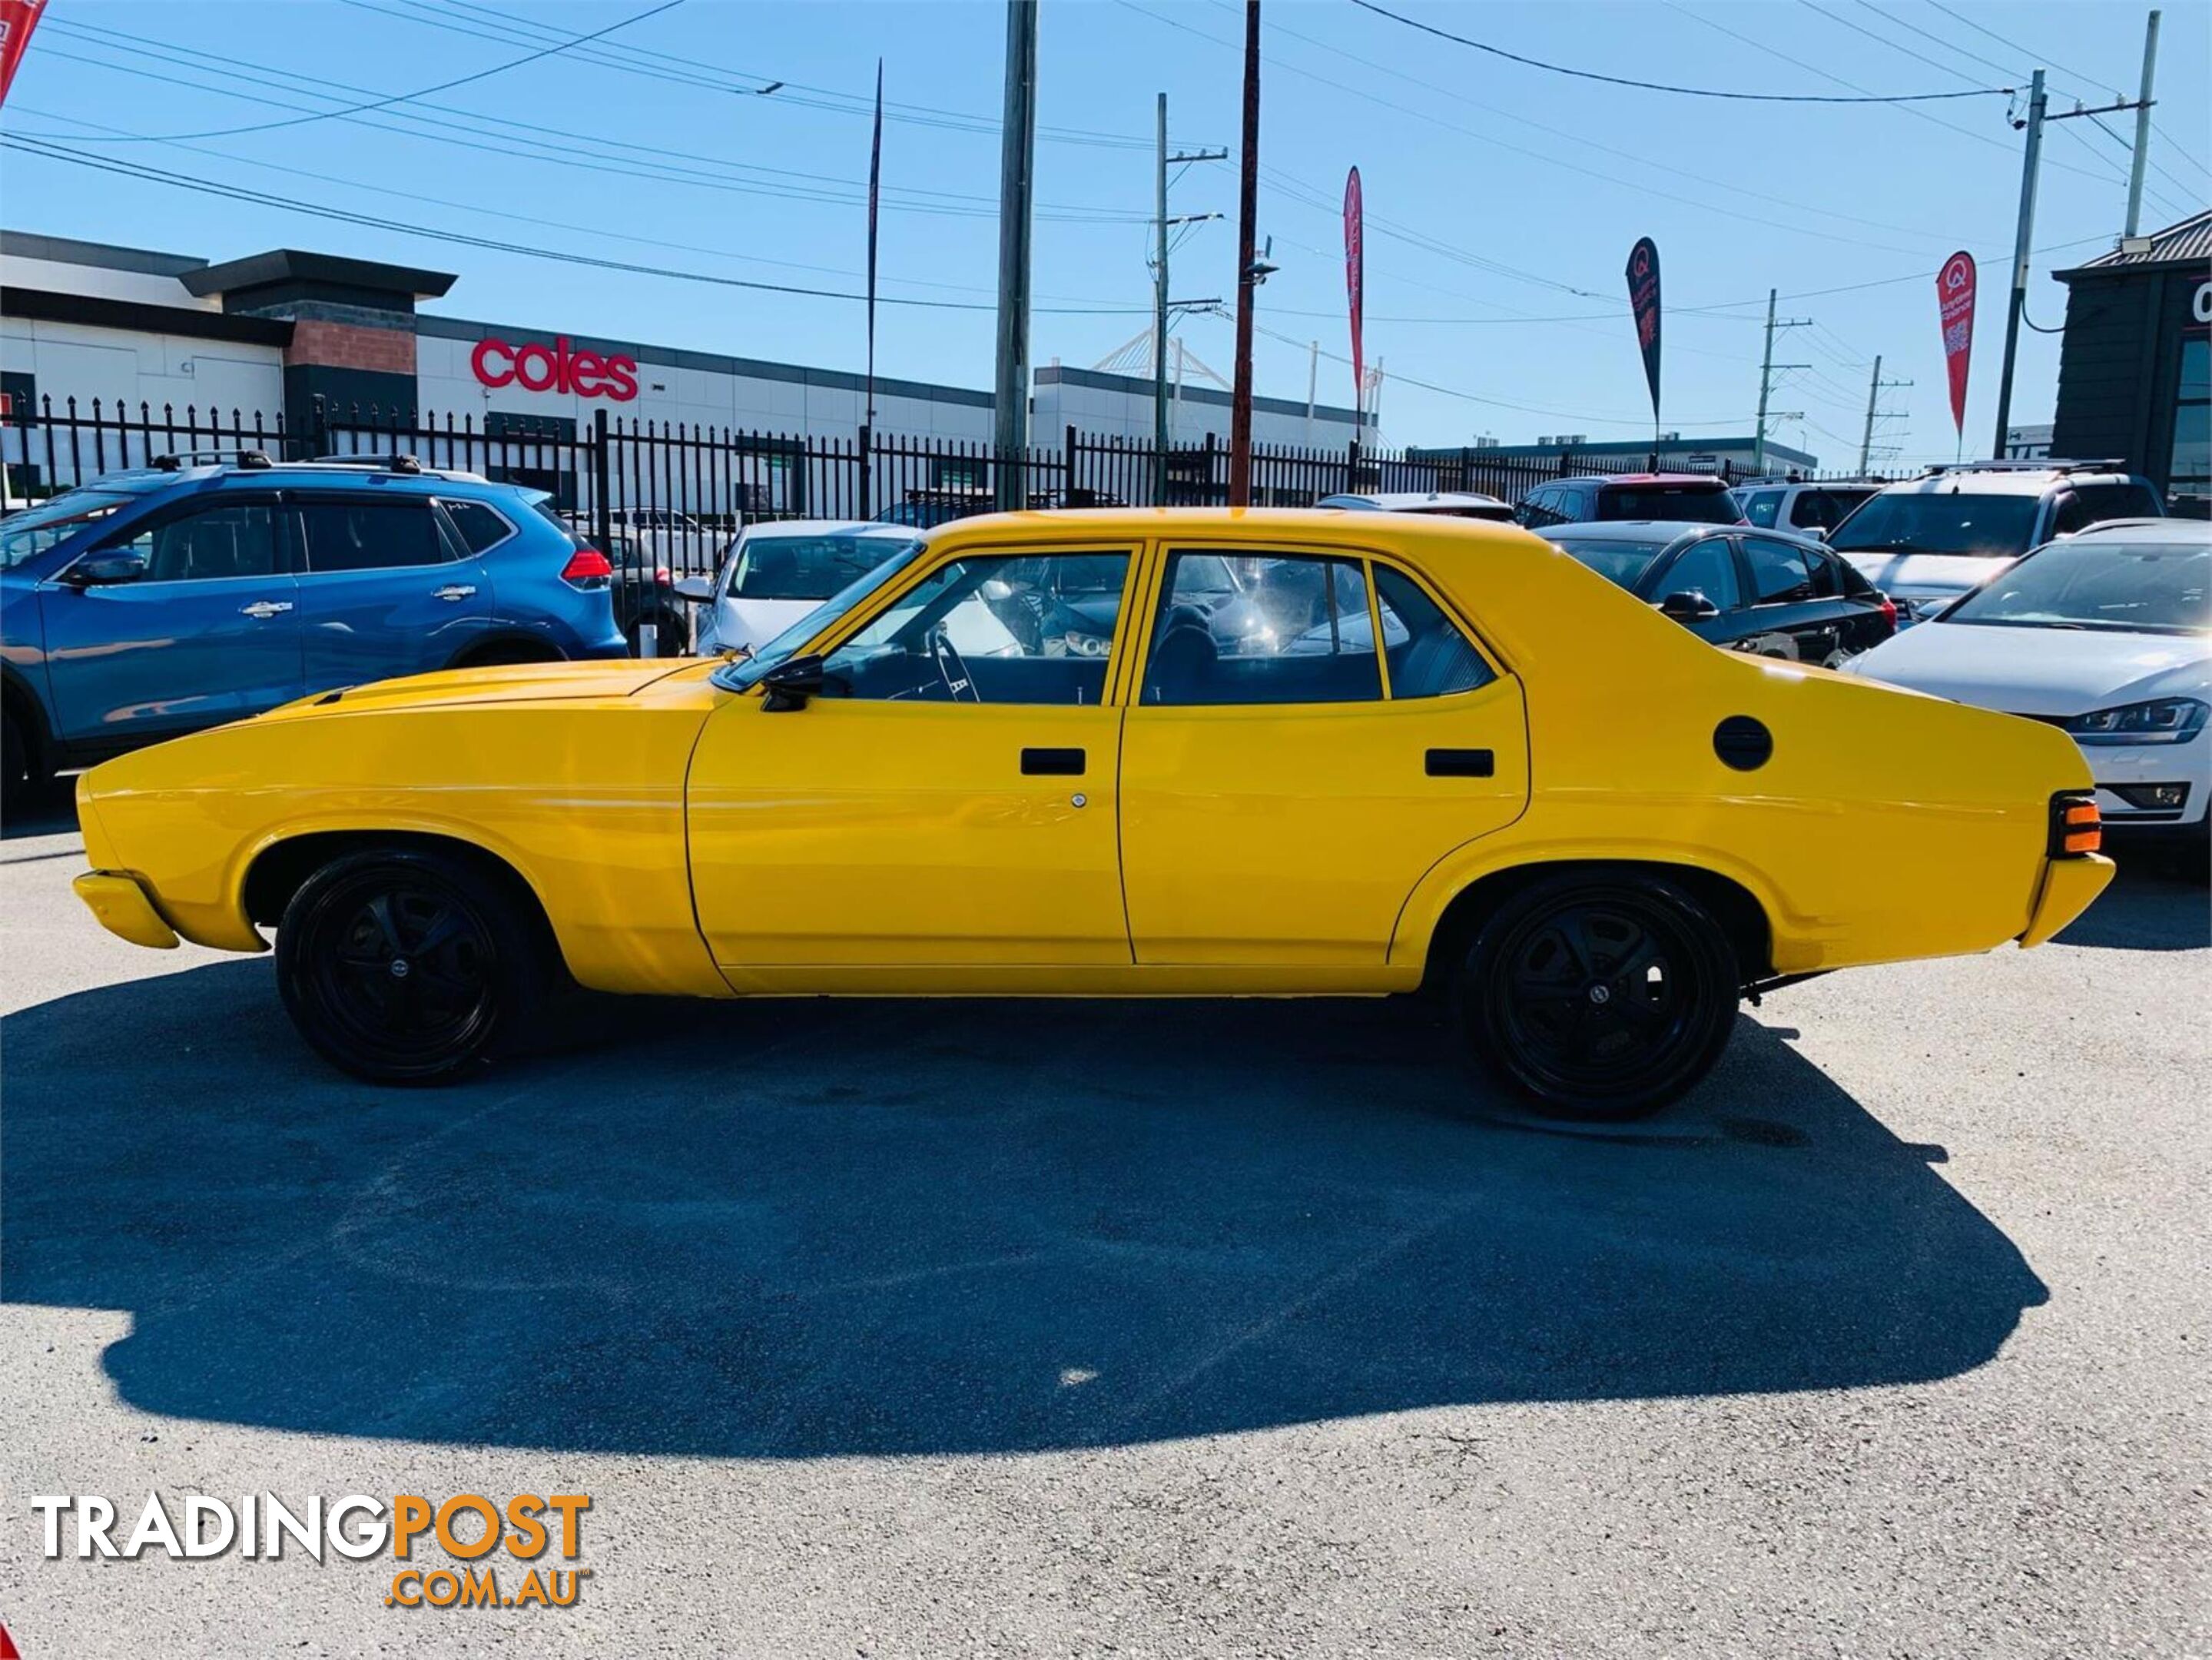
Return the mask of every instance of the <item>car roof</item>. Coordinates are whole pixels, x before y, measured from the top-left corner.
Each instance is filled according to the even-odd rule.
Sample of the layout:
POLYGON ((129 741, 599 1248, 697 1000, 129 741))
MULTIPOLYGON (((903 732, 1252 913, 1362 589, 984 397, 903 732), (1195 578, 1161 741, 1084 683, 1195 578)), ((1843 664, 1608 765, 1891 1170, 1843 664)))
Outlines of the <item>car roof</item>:
POLYGON ((1937 467, 1917 477, 1897 481, 1883 488, 1882 494, 1967 494, 2039 496, 2066 482, 2148 483, 2120 465, 2066 464, 1982 464, 1937 467))
POLYGON ((749 538, 771 538, 783 536, 894 536, 911 540, 915 526, 872 520, 852 520, 824 518, 754 521, 744 526, 743 534, 749 538))
POLYGON ((1595 483, 1603 486, 1628 485, 1675 485, 1695 484, 1723 492, 1730 488, 1728 482, 1717 475, 1702 473, 1630 472, 1626 473, 1576 476, 1547 482, 1557 483, 1595 483))
POLYGON ((1444 511, 1467 507, 1505 508, 1509 505, 1500 498, 1483 493, 1467 491, 1357 492, 1333 494, 1316 502, 1316 508, 1345 508, 1355 506, 1376 510, 1404 512, 1444 511))
POLYGON ((2196 545, 2212 542, 2212 526, 2201 520, 2167 517, 2164 518, 2133 518, 2101 521, 2071 533, 2070 539, 2114 535, 2130 542, 2196 545))
POLYGON ((1668 544, 1715 534, 1725 534, 1745 528, 1740 525, 1644 519, 1620 520, 1595 520, 1546 526, 1543 532, 1571 532, 1577 539, 1613 540, 1648 542, 1662 536, 1668 544))

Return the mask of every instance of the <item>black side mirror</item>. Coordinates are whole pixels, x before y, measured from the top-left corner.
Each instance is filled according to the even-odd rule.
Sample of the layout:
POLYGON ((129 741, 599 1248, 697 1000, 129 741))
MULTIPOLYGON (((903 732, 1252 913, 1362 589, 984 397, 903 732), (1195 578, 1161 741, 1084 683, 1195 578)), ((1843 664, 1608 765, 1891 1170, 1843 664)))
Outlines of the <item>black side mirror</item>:
POLYGON ((1719 615, 1719 608, 1699 591, 1677 591, 1668 594, 1658 606, 1663 614, 1679 622, 1687 623, 1709 619, 1719 615))
POLYGON ((824 684, 823 659, 818 654, 809 654, 787 660, 763 675, 760 682, 764 690, 763 710, 769 712, 787 712, 803 708, 811 699, 820 693, 824 684))
POLYGON ((135 552, 118 550, 96 551, 77 560, 58 578, 64 584, 78 588, 126 583, 139 580, 147 573, 147 559, 135 552))

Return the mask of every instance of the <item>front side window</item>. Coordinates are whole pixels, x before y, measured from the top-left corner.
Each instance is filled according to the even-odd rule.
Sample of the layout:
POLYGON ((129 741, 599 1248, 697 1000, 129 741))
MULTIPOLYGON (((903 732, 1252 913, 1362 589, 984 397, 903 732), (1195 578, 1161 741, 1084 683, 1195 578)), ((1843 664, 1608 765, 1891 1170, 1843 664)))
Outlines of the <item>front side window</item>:
POLYGON ((825 660, 823 695, 873 701, 968 702, 1017 704, 1095 705, 1103 701, 1130 555, 1113 553, 1006 555, 957 559, 932 573, 825 660))
POLYGON ((1762 537, 1742 537, 1741 544, 1748 563, 1754 605, 1793 603, 1814 599, 1818 593, 1803 551, 1790 544, 1762 537))
POLYGON ((1654 597, 1662 600, 1677 593, 1698 593, 1723 612, 1735 609, 1742 602, 1734 556, 1725 537, 1712 536, 1696 543, 1680 555, 1660 581, 1654 597))
POLYGON ((322 573, 435 565, 446 562, 447 551, 426 499, 407 501, 309 502, 300 507, 307 571, 322 573))
POLYGON ((137 499, 134 494, 82 489, 66 492, 0 520, 0 569, 8 569, 48 551, 137 499))
POLYGON ((1474 690, 1497 678, 1492 669, 1443 609, 1408 576, 1379 563, 1373 568, 1376 601, 1382 625, 1391 696, 1394 700, 1442 696, 1474 690))
POLYGON ((1158 705, 1286 704, 1372 701, 1382 697, 1382 682, 1363 569, 1357 561, 1315 556, 1176 553, 1170 556, 1145 673, 1141 702, 1158 705))
POLYGON ((135 552, 146 564, 143 581, 156 582, 269 577, 282 570, 273 502, 232 502, 198 507, 161 515, 137 527, 128 538, 104 544, 102 550, 135 552))

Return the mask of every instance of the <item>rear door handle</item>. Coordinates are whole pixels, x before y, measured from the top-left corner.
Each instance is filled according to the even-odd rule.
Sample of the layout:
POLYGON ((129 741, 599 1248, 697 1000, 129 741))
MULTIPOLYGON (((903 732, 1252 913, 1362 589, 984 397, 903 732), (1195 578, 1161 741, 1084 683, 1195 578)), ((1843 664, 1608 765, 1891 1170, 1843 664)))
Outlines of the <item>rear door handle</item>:
POLYGON ((1079 776, 1085 775, 1086 757, 1085 750, 1079 748, 1024 748, 1021 752, 1021 772, 1026 775, 1079 776))
POLYGON ((1494 775, 1494 752, 1488 749, 1455 749, 1432 748, 1426 751, 1425 770, 1429 776, 1488 778, 1494 775))
POLYGON ((276 615, 291 611, 294 608, 293 603, 285 601, 258 600, 240 607, 240 614, 263 620, 276 615))
POLYGON ((441 600, 457 602, 474 595, 477 590, 473 585, 449 584, 433 592, 433 597, 441 600))

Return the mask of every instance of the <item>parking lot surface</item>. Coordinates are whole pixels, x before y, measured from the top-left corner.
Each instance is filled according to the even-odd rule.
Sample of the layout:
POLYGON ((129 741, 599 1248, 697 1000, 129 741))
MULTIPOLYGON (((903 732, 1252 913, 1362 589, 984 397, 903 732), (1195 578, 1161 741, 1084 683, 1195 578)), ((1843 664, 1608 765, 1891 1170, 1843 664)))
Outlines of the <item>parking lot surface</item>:
POLYGON ((1631 1131, 1576 1132, 1524 1121, 1467 1080, 1431 1013, 1395 1002, 586 1004, 560 1051, 447 1091, 374 1091, 327 1071, 293 1037, 264 959, 137 951, 100 933, 67 891, 82 848, 61 800, 0 842, 0 1213, 7 1256, 0 1326, 0 1610, 27 1656, 264 1655, 281 1619, 284 1653, 2173 1656, 2212 1651, 2207 1581, 2208 930, 2204 887, 2130 875, 2052 947, 1859 972, 1784 990, 1747 1011, 1720 1070, 1685 1104, 1631 1131), (583 1595, 569 1609, 392 1608, 390 1560, 44 1560, 29 1494, 106 1493, 132 1515, 146 1494, 589 1493, 583 1595))

